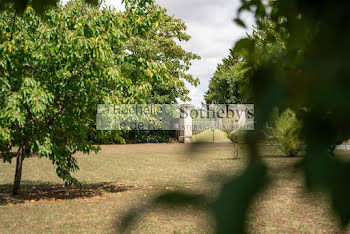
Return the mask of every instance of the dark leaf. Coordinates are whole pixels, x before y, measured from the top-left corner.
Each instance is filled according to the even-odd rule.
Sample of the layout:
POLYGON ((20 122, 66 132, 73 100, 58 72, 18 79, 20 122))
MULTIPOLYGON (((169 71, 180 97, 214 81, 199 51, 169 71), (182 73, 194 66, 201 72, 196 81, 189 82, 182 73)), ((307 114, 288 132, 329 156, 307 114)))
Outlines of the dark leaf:
POLYGON ((246 25, 245 24, 241 19, 237 18, 233 20, 235 21, 234 22, 244 28, 246 28, 246 25))
POLYGON ((85 0, 85 2, 94 6, 96 6, 101 2, 98 0, 85 0))
POLYGON ((57 0, 46 0, 43 4, 43 1, 39 0, 32 0, 31 4, 33 9, 35 10, 37 14, 42 15, 44 14, 45 10, 46 10, 53 7, 57 6, 57 4, 61 1, 57 0))
POLYGON ((251 51, 252 53, 254 49, 254 41, 250 39, 246 38, 245 38, 240 40, 235 44, 234 48, 234 52, 238 55, 244 57, 249 57, 251 51))

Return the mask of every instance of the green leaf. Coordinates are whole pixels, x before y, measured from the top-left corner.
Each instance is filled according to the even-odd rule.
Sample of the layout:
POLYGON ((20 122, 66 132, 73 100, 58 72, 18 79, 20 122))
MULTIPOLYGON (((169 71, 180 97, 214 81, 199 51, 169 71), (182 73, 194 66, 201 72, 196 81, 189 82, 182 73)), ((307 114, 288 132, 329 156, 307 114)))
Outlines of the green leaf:
POLYGON ((240 26, 244 28, 246 28, 246 25, 245 24, 241 19, 237 18, 233 20, 235 21, 234 22, 240 26))

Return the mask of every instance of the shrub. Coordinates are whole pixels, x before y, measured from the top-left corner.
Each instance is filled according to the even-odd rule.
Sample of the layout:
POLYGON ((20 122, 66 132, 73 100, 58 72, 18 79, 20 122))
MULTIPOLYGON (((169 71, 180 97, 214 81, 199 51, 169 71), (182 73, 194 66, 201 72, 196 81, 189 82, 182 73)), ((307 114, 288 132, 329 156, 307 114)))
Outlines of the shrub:
POLYGON ((227 137, 231 142, 233 146, 233 153, 234 159, 238 159, 239 157, 239 151, 242 150, 243 150, 245 144, 244 140, 244 136, 242 131, 231 131, 225 130, 227 137))
POLYGON ((176 141, 176 131, 128 131, 122 136, 124 137, 127 144, 138 143, 168 143, 176 141))
POLYGON ((301 122, 297 118, 295 113, 289 109, 288 109, 276 118, 272 131, 275 137, 275 139, 281 151, 285 154, 290 157, 294 157, 298 155, 302 149, 303 144, 299 136, 300 136, 301 126, 302 128, 301 122))

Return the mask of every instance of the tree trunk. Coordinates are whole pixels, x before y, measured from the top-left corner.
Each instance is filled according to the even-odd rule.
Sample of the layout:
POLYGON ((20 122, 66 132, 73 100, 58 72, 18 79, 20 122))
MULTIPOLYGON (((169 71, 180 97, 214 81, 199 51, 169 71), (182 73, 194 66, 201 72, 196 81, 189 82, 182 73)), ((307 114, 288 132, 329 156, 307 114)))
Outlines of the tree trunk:
POLYGON ((14 183, 12 191, 13 196, 14 195, 19 195, 20 193, 20 188, 22 173, 22 168, 23 162, 25 155, 25 145, 22 145, 19 149, 17 153, 16 168, 14 183))

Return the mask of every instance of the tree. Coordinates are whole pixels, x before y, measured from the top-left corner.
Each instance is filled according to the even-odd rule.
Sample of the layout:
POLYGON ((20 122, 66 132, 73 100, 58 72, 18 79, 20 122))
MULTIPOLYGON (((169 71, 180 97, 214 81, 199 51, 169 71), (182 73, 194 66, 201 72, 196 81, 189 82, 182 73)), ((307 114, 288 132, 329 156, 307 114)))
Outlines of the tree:
MULTIPOLYGON (((131 55, 152 63, 158 64, 164 67, 170 82, 165 86, 160 86, 157 84, 157 77, 151 81, 152 89, 147 103, 159 103, 166 104, 177 103, 177 98, 186 101, 190 100, 188 96, 189 92, 185 86, 185 81, 192 85, 197 86, 199 82, 198 78, 194 78, 191 74, 187 73, 191 65, 191 60, 200 59, 200 57, 194 53, 185 51, 177 41, 189 41, 191 37, 186 32, 187 27, 183 21, 167 14, 167 10, 157 5, 153 4, 148 6, 147 10, 158 16, 155 23, 145 34, 136 33, 131 35, 126 44, 127 51, 128 49, 131 55)), ((124 72, 135 79, 139 76, 139 69, 132 64, 125 62, 121 68, 124 72)), ((139 23, 143 23, 144 17, 138 19, 139 23)), ((129 11, 125 11, 124 17, 127 17, 129 11)), ((152 76, 157 74, 150 73, 152 76)))
POLYGON ((236 61, 238 62, 227 67, 224 65, 219 64, 217 70, 212 78, 209 83, 209 89, 205 95, 205 100, 207 104, 213 103, 232 104, 240 103, 244 103, 246 98, 240 93, 241 83, 244 79, 248 70, 243 67, 244 63, 241 61, 236 61))
MULTIPOLYGON (((192 52, 185 51, 178 42, 180 41, 187 42, 191 38, 186 32, 186 24, 180 19, 174 17, 167 14, 167 10, 155 4, 149 5, 147 10, 155 15, 155 22, 151 28, 144 34, 137 33, 132 33, 126 43, 126 47, 130 55, 151 63, 158 64, 164 67, 166 75, 170 81, 165 85, 159 85, 157 75, 152 72, 149 74, 154 78, 150 80, 150 94, 146 102, 150 104, 168 104, 177 103, 179 100, 186 101, 190 100, 188 96, 189 92, 185 85, 185 81, 194 86, 199 85, 199 80, 188 73, 192 60, 201 58, 192 52)), ((175 131, 127 131, 123 136, 127 142, 142 142, 146 143, 164 142, 168 142, 175 138, 175 131)), ((124 62, 121 67, 123 73, 137 81, 140 72, 139 68, 132 63, 128 62, 124 62)), ((143 17, 136 19, 136 25, 131 25, 132 28, 144 22, 146 18, 143 17)), ((128 17, 130 11, 124 11, 122 17, 128 17)), ((134 103, 137 103, 135 99, 134 103)))
POLYGON ((147 10, 147 4, 141 1, 128 1, 126 6, 129 11, 128 18, 123 18, 112 8, 100 9, 86 5, 81 1, 68 2, 65 6, 46 11, 40 18, 31 7, 27 8, 22 17, 17 17, 15 10, 10 4, 0 17, 0 82, 0 151, 5 161, 10 162, 16 156, 16 170, 13 193, 17 195, 20 191, 20 186, 23 160, 33 153, 51 160, 56 166, 57 175, 68 185, 80 185, 79 181, 70 174, 79 169, 73 154, 78 151, 86 153, 97 152, 100 148, 91 144, 88 137, 92 133, 101 138, 108 137, 121 141, 120 132, 96 132, 94 125, 97 104, 106 103, 128 103, 134 100, 141 103, 145 102, 150 94, 149 87, 153 85, 165 85, 170 81, 165 72, 165 68, 159 64, 151 63, 129 54, 126 48, 126 43, 130 34, 130 24, 140 17, 145 17, 144 23, 134 27, 134 33, 144 33, 155 24, 155 15, 147 10), (122 72, 121 66, 124 62, 133 63, 140 70, 138 79, 132 79, 122 72), (19 146, 16 154, 11 153, 14 146, 19 146), (156 81, 150 81, 152 77, 150 73, 157 77, 156 81))
POLYGON ((256 69, 258 64, 261 64, 270 57, 271 53, 275 53, 275 56, 280 56, 285 50, 285 42, 288 38, 288 34, 284 28, 280 28, 276 27, 282 22, 275 23, 267 19, 262 19, 254 29, 251 35, 248 35, 244 42, 250 42, 254 41, 254 57, 255 63, 252 64, 247 61, 247 54, 241 53, 238 54, 234 48, 230 49, 229 56, 223 59, 221 64, 218 64, 215 72, 209 83, 209 89, 205 95, 205 99, 208 104, 213 102, 218 103, 225 103, 229 104, 242 103, 247 103, 248 99, 252 102, 252 97, 248 97, 249 92, 247 89, 249 86, 249 80, 252 73, 256 69))
POLYGON ((279 115, 274 120, 274 125, 272 129, 272 133, 275 137, 275 141, 276 141, 281 151, 286 155, 290 157, 294 157, 298 155, 302 149, 303 144, 300 138, 300 132, 302 127, 301 123, 297 118, 295 113, 292 110, 288 109, 279 115))

